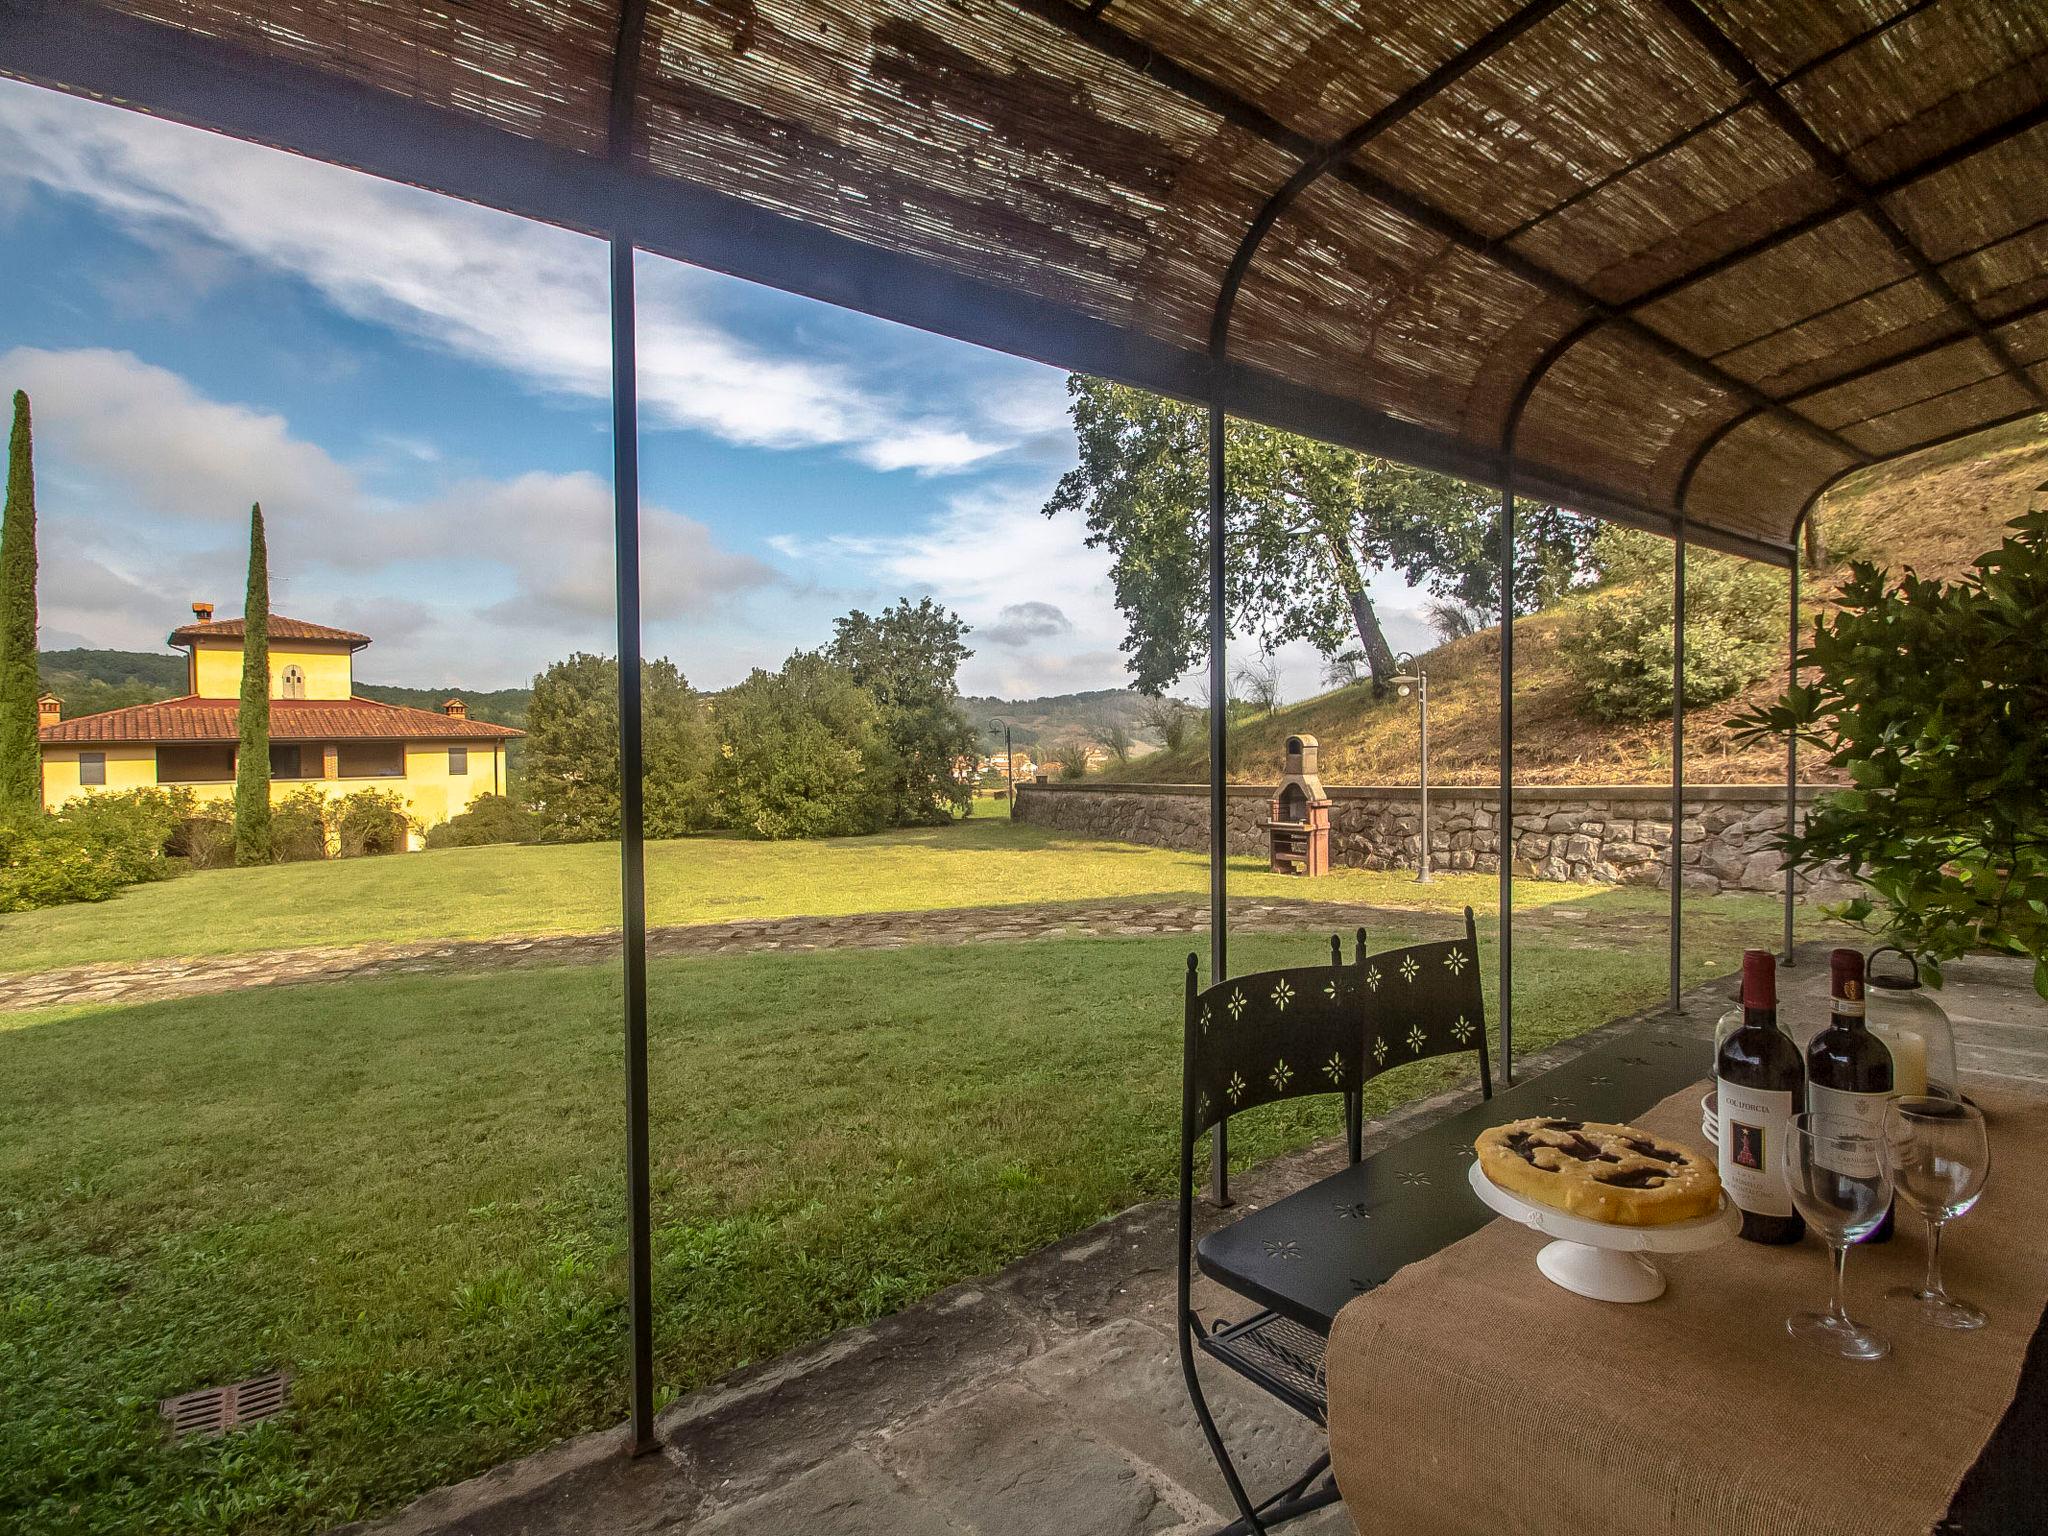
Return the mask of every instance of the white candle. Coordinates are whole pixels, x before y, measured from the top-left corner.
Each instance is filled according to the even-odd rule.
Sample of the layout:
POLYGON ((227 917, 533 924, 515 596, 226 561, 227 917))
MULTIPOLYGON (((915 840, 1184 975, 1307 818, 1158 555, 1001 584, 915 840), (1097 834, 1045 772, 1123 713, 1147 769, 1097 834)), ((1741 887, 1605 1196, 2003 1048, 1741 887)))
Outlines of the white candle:
POLYGON ((1894 1094, 1917 1096, 1927 1093, 1927 1048, 1924 1036, 1911 1030, 1895 1028, 1886 1037, 1892 1052, 1894 1069, 1894 1094))

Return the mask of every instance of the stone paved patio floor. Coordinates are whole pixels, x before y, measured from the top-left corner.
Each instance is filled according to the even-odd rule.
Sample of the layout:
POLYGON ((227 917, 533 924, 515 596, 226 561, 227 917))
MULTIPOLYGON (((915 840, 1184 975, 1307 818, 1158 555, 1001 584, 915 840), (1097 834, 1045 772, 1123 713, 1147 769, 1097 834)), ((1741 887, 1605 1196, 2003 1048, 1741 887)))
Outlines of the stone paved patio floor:
MULTIPOLYGON (((635 1461, 624 1457, 622 1429, 580 1437, 420 1500, 392 1520, 345 1529, 357 1536, 1152 1536, 1190 1536, 1223 1523, 1227 1499, 1180 1382, 1173 1337, 1173 1205, 1158 1202, 1133 1208, 978 1283, 956 1287, 890 1318, 825 1339, 672 1405, 658 1420, 660 1451, 635 1461)), ((2019 962, 1962 962, 1953 967, 1943 1000, 1955 1020, 1964 1069, 2048 1083, 2048 1017, 2019 962)), ((1321 1431, 1233 1377, 1205 1365, 1204 1379, 1225 1435, 1254 1490, 1273 1489, 1322 1449, 1321 1431)), ((1239 1176, 1233 1190, 1245 1208, 1269 1202, 1339 1167, 1342 1147, 1327 1144, 1239 1176)), ((1412 1104, 1368 1128, 1368 1154, 1471 1102, 1469 1090, 1412 1104)), ((1826 986, 1825 949, 1803 946, 1800 966, 1783 975, 1785 997, 1817 1012, 1826 986)), ((1733 991, 1726 976, 1689 992, 1685 1020, 1701 1037, 1702 1073, 1712 1025, 1733 991)), ((1659 1014, 1617 1021, 1518 1064, 1518 1077, 1534 1075, 1659 1014)), ((1341 1505, 1286 1527, 1302 1536, 1333 1536, 1353 1529, 1341 1505)), ((1250 1306, 1200 1282, 1196 1303, 1205 1316, 1243 1316, 1250 1306)))

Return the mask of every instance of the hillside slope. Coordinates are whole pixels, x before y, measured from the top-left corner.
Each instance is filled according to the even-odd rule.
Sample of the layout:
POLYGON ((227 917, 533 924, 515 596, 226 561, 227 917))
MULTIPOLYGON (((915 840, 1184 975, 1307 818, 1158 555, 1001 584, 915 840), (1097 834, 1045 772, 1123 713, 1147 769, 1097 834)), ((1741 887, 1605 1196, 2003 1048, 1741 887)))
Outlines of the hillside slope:
MULTIPOLYGON (((1893 568, 1910 564, 1923 575, 1955 576, 2002 538, 2002 527, 2048 488, 2048 420, 2036 419, 1857 475, 1823 499, 1815 518, 1824 564, 1804 578, 1809 617, 1825 606, 1851 559, 1869 559, 1893 568)), ((1584 715, 1558 653, 1559 636, 1589 596, 1580 594, 1516 623, 1516 781, 1528 783, 1668 783, 1671 765, 1668 721, 1616 726, 1584 715)), ((1369 685, 1358 684, 1286 707, 1270 718, 1240 722, 1233 730, 1230 775, 1235 782, 1272 782, 1287 734, 1306 731, 1321 741, 1323 778, 1334 784, 1413 783, 1418 769, 1415 700, 1374 700, 1369 685)), ((1498 626, 1429 652, 1432 784, 1475 784, 1498 782, 1498 626)), ((1782 673, 1767 677, 1734 699, 1687 712, 1686 769, 1689 783, 1768 783, 1783 779, 1784 747, 1772 741, 1738 749, 1727 726, 1731 717, 1780 693, 1782 673)), ((1208 777, 1205 742, 1178 753, 1159 752, 1102 777, 1133 782, 1202 782, 1208 777)), ((1816 753, 1803 755, 1802 778, 1818 779, 1816 753)))

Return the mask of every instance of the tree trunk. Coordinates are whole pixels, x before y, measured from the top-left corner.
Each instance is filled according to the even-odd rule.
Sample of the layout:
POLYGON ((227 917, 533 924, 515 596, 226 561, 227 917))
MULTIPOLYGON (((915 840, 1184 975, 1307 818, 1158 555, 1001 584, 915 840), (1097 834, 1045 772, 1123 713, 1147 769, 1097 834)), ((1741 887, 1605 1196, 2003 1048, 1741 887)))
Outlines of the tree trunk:
POLYGON ((1370 670, 1376 696, 1384 696, 1398 668, 1393 653, 1381 629, 1347 535, 1341 529, 1326 529, 1326 537, 1339 582, 1345 594, 1370 670))

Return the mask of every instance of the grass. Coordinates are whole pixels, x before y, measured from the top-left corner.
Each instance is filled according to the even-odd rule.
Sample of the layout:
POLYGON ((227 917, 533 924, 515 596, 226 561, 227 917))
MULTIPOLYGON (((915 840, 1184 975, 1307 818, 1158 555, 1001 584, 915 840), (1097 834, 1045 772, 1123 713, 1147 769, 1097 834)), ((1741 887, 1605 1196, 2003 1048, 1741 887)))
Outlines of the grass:
MULTIPOLYGON (((126 890, 104 904, 78 904, 0 917, 0 971, 229 954, 299 946, 603 931, 619 924, 620 894, 616 844, 447 849, 397 857, 205 871, 126 890)), ((979 816, 947 826, 825 841, 770 843, 712 836, 647 845, 648 921, 660 925, 965 906, 1045 905, 1086 900, 1207 894, 1207 855, 1088 840, 999 816, 979 816)), ((1233 892, 1415 906, 1421 893, 1400 873, 1342 869, 1311 887, 1245 859, 1232 861, 1233 892)), ((1471 876, 1441 881, 1438 898, 1487 906, 1495 900, 1492 876, 1471 876)), ((1571 889, 1523 884, 1520 899, 1539 906, 1571 889)))
MULTIPOLYGON (((164 1004, 6 1017, 0 1040, 0 1437, 0 1528, 48 1533, 305 1531, 377 1511, 561 1435, 624 1417, 617 981, 607 966, 488 976, 434 976, 238 993, 164 1004), (281 1366, 295 1372, 295 1404, 285 1421, 214 1443, 168 1448, 152 1413, 157 1397, 281 1366)), ((668 1395, 974 1276, 1170 1186, 1179 1053, 1178 976, 1188 939, 1132 939, 659 961, 650 970, 660 1384, 668 1395)), ((1666 963, 1650 917, 1623 892, 1581 892, 1517 932, 1517 1037, 1528 1050, 1657 999, 1666 963)), ((1771 926, 1769 901, 1696 902, 1688 966, 1718 971, 1771 926)), ((1247 1116, 1232 1149, 1249 1162, 1332 1131, 1332 1105, 1320 1099, 1247 1116)), ((1451 1062, 1409 1067, 1374 1084, 1375 1110, 1446 1080, 1451 1062)), ((1240 937, 1239 967, 1300 962, 1319 940, 1240 937)), ((1452 932, 1455 917, 1423 914, 1375 935, 1375 947, 1452 932)))

